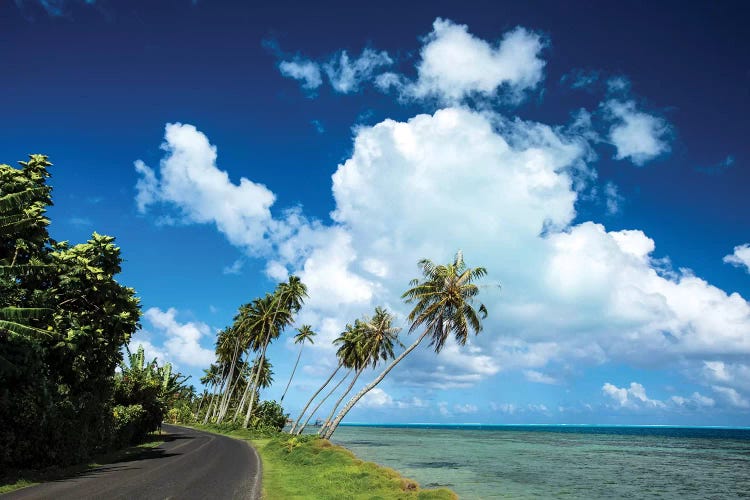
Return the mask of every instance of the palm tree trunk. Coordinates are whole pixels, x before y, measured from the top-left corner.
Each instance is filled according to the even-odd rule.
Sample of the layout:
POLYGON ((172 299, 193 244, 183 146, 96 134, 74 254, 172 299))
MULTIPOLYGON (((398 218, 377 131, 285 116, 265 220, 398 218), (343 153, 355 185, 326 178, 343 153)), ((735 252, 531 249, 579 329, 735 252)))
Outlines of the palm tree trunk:
POLYGON ((249 379, 246 384, 246 388, 243 392, 243 395, 233 417, 232 422, 234 423, 237 419, 237 418, 242 412, 244 408, 248 393, 251 385, 251 381, 249 379))
POLYGON ((305 406, 299 416, 290 430, 289 434, 293 434, 297 426, 303 417, 309 406, 318 394, 328 385, 342 365, 340 362, 337 367, 322 386, 314 393, 305 406))
POLYGON ((257 368, 253 384, 253 389, 250 396, 250 400, 243 424, 243 428, 247 429, 252 411, 254 407, 256 396, 258 392, 258 386, 262 367, 267 347, 270 342, 271 335, 269 331, 268 336, 267 336, 260 356, 258 361, 257 368))
POLYGON ((300 435, 312 417, 318 410, 322 405, 338 388, 349 376, 351 374, 351 370, 346 372, 344 376, 333 388, 317 405, 308 416, 306 420, 300 428, 296 431, 296 435, 300 435))
POLYGON ((221 423, 226 415, 230 405, 232 396, 239 384, 239 376, 238 378, 231 384, 226 401, 220 410, 219 416, 216 423, 221 423))
POLYGON ((211 411, 212 406, 215 400, 216 395, 218 388, 218 384, 214 383, 213 386, 213 393, 209 402, 209 403, 203 423, 203 426, 207 424, 210 417, 211 411))
POLYGON ((322 437, 329 440, 341 421, 344 417, 359 400, 368 392, 379 384, 391 370, 422 342, 429 332, 428 328, 419 338, 400 355, 379 375, 372 382, 367 385, 348 402, 329 427, 322 437))
POLYGON ((300 347, 300 348, 297 359, 292 372, 290 376, 290 378, 280 399, 280 403, 283 403, 284 398, 290 385, 297 368, 301 355, 304 346, 304 342, 303 342, 300 347))
POLYGON ((332 419, 335 414, 336 410, 339 406, 343 400, 349 393, 352 389, 356 382, 358 378, 364 370, 364 366, 357 371, 357 372, 354 378, 351 382, 347 389, 340 397, 336 402, 331 411, 320 430, 318 431, 318 435, 322 436, 325 431, 329 426, 332 419))
MULTIPOLYGON (((221 384, 219 385, 219 389, 218 396, 222 395, 227 385, 227 367, 225 367, 222 375, 221 384)), ((214 401, 214 407, 211 416, 212 421, 218 414, 219 401, 214 401)))
POLYGON ((217 420, 217 423, 221 423, 226 412, 230 397, 233 390, 235 384, 232 384, 236 362, 238 358, 239 342, 239 337, 237 337, 234 351, 230 367, 229 378, 229 387, 227 391, 225 391, 220 404, 220 408, 217 420))
POLYGON ((199 404, 196 411, 195 412, 195 416, 196 422, 201 408, 203 404, 207 398, 207 392, 206 394, 205 390, 200 399, 199 404))

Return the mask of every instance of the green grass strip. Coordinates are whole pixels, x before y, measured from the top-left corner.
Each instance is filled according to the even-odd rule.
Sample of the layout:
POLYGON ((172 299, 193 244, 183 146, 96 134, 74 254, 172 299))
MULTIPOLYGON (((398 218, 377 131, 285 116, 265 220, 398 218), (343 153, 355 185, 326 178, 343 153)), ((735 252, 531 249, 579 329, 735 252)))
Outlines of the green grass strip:
POLYGON ((449 489, 423 489, 415 482, 403 477, 395 470, 360 460, 349 450, 313 436, 302 436, 292 437, 287 434, 281 434, 271 437, 243 430, 218 429, 210 426, 196 426, 200 429, 223 434, 248 441, 256 448, 263 462, 263 496, 265 500, 298 499, 332 500, 337 499, 381 499, 385 500, 402 499, 449 500, 459 498, 449 489))

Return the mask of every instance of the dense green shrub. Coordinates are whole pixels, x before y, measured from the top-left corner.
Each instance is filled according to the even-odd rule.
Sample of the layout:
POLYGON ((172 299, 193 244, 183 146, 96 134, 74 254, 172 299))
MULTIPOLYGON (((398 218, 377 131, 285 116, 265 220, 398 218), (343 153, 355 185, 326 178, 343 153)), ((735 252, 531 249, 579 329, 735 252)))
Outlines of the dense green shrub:
POLYGON ((152 430, 148 412, 139 404, 125 406, 119 405, 114 407, 113 412, 114 419, 115 445, 120 446, 125 446, 135 442, 140 439, 152 430))
POLYGON ((286 422, 288 415, 284 413, 283 408, 275 401, 263 401, 255 408, 251 419, 252 427, 257 430, 262 431, 269 430, 278 432, 282 430, 286 422))
POLYGON ((121 285, 113 278, 120 272, 121 256, 113 238, 94 233, 86 243, 71 246, 66 242, 55 242, 49 238, 45 210, 51 203, 47 157, 34 154, 20 169, 0 164, 0 366, 0 469, 6 467, 61 465, 84 460, 94 452, 109 446, 114 437, 112 402, 114 370, 122 358, 121 350, 139 325, 140 309, 134 290, 121 285))

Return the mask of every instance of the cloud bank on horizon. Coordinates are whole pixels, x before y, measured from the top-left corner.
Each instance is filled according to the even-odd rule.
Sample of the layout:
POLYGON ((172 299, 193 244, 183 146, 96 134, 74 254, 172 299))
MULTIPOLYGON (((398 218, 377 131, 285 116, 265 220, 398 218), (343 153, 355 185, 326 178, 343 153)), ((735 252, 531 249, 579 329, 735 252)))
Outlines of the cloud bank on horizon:
MULTIPOLYGON (((298 80, 305 93, 322 88, 325 79, 335 93, 352 94, 368 84, 403 101, 422 103, 430 111, 403 121, 390 120, 354 129, 352 153, 331 176, 335 207, 329 220, 312 220, 298 207, 274 211, 275 194, 268 187, 242 177, 237 185, 218 165, 218 151, 194 124, 166 124, 162 159, 157 168, 136 160, 138 180, 136 202, 141 213, 162 213, 188 224, 214 224, 232 245, 265 262, 267 276, 280 281, 293 272, 308 285, 310 298, 298 319, 322 333, 315 346, 321 367, 334 365, 334 350, 328 345, 346 323, 382 304, 404 318, 407 311, 399 298, 421 257, 444 262, 460 248, 471 266, 482 265, 490 271, 488 283, 502 283, 502 291, 489 287, 481 298, 491 312, 483 333, 464 347, 449 343, 439 357, 422 349, 391 375, 400 387, 468 388, 501 373, 517 371, 532 383, 557 384, 577 367, 617 363, 639 368, 669 367, 704 390, 663 400, 650 399, 639 382, 621 388, 603 379, 601 392, 614 407, 625 410, 694 411, 717 407, 747 409, 750 404, 750 304, 737 293, 729 293, 655 255, 657 243, 640 229, 610 231, 599 221, 576 221, 576 203, 597 183, 596 159, 606 153, 640 167, 669 152, 672 128, 665 118, 641 108, 623 79, 613 79, 598 109, 572 111, 570 124, 548 124, 520 119, 511 109, 543 85, 545 37, 518 26, 493 43, 473 36, 466 26, 438 18, 421 46, 414 79, 392 71, 394 57, 369 48, 353 59, 343 50, 322 63, 299 57, 277 63, 282 76, 298 80)), ((175 334, 169 339, 186 345, 204 333, 180 330, 173 313, 148 310, 147 320, 175 334)), ((368 395, 365 407, 416 408, 425 402, 388 394, 388 384, 368 395)), ((731 265, 750 267, 750 249, 742 244, 723 260, 731 265)), ((613 182, 603 186, 608 210, 616 211, 622 198, 613 182)), ((470 402, 465 405, 440 404, 441 415, 475 413, 470 402)), ((516 412, 518 408, 497 406, 497 411, 516 412)), ((172 351, 168 345, 153 348, 172 351)))

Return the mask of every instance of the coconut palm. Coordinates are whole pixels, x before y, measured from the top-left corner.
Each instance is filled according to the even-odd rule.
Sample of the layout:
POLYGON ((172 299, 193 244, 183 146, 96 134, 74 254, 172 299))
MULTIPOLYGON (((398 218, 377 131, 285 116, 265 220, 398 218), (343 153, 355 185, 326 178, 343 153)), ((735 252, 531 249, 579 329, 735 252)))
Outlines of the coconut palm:
POLYGON ((256 358, 249 372, 257 379, 259 388, 269 388, 273 382, 273 373, 272 366, 273 366, 267 358, 256 358))
POLYGON ((352 381, 336 402, 318 434, 322 436, 330 425, 334 415, 340 404, 353 388, 358 378, 368 366, 376 367, 381 360, 386 361, 394 358, 394 344, 404 347, 397 339, 400 328, 392 327, 393 317, 386 309, 376 306, 375 313, 372 318, 367 318, 359 323, 361 341, 358 368, 352 381))
POLYGON ((235 371, 240 353, 240 345, 243 336, 241 330, 234 326, 226 328, 217 334, 216 349, 216 354, 218 361, 229 366, 229 371, 225 380, 222 381, 223 393, 219 405, 219 409, 216 423, 221 423, 228 407, 230 398, 236 386, 236 373, 235 371))
POLYGON ((212 386, 212 391, 211 398, 208 405, 203 423, 205 425, 208 421, 210 417, 212 407, 215 401, 216 396, 221 379, 221 368, 216 364, 212 363, 208 369, 204 369, 204 375, 199 381, 206 386, 212 386))
POLYGON ((339 361, 336 367, 327 379, 310 398, 305 405, 289 431, 290 434, 295 434, 298 427, 308 408, 315 399, 331 381, 342 367, 351 367, 354 358, 357 354, 358 348, 355 340, 358 334, 351 325, 347 325, 345 331, 341 333, 339 337, 334 340, 334 344, 342 344, 337 351, 336 355, 339 361))
POLYGON ((388 365, 385 370, 353 397, 336 417, 322 437, 330 438, 343 418, 362 397, 380 383, 386 375, 427 337, 431 336, 431 344, 437 354, 441 351, 451 333, 459 345, 465 344, 472 330, 477 335, 482 329, 481 320, 487 317, 486 307, 482 304, 475 310, 473 303, 479 292, 479 287, 473 282, 488 274, 484 267, 468 268, 464 261, 462 252, 458 251, 452 263, 445 265, 437 265, 428 259, 421 259, 418 264, 422 272, 422 280, 416 278, 409 283, 411 287, 402 296, 406 303, 415 304, 407 319, 411 322, 409 333, 424 325, 424 331, 417 340, 388 365))
MULTIPOLYGON (((261 352, 260 356, 261 360, 265 357, 265 351, 272 338, 276 338, 280 334, 281 326, 291 320, 291 315, 287 310, 281 311, 276 307, 277 301, 276 295, 267 294, 262 298, 256 299, 241 309, 238 329, 242 330, 247 337, 249 350, 261 352)), ((252 372, 253 375, 243 394, 243 404, 238 407, 235 413, 234 420, 244 409, 244 402, 249 394, 250 400, 248 407, 248 415, 250 414, 258 387, 259 372, 252 372)), ((248 416, 245 421, 250 421, 248 416)))
POLYGON ((304 423, 296 430, 295 434, 301 434, 309 421, 317 412, 322 405, 338 388, 349 376, 353 371, 357 377, 361 370, 366 364, 366 355, 364 345, 366 341, 365 322, 356 320, 354 325, 347 324, 345 329, 339 337, 334 340, 334 344, 341 344, 337 352, 337 357, 342 360, 343 366, 349 369, 344 376, 318 403, 308 416, 304 423))
MULTIPOLYGON (((278 337, 283 329, 293 321, 293 311, 297 311, 301 305, 302 298, 306 293, 306 289, 296 276, 291 276, 288 283, 283 283, 279 285, 273 295, 267 294, 265 298, 257 302, 257 306, 252 315, 254 321, 251 325, 251 329, 260 333, 259 337, 263 340, 263 346, 260 353, 260 362, 262 365, 269 342, 278 337)), ((259 386, 258 378, 261 372, 256 371, 250 394, 250 400, 243 424, 244 429, 248 427, 259 386)))
POLYGON ((313 338, 316 334, 310 325, 304 325, 296 331, 299 333, 294 337, 294 344, 300 344, 299 353, 288 382, 280 399, 280 403, 283 403, 286 394, 293 378, 300 360, 305 341, 311 344, 315 344, 313 338))

